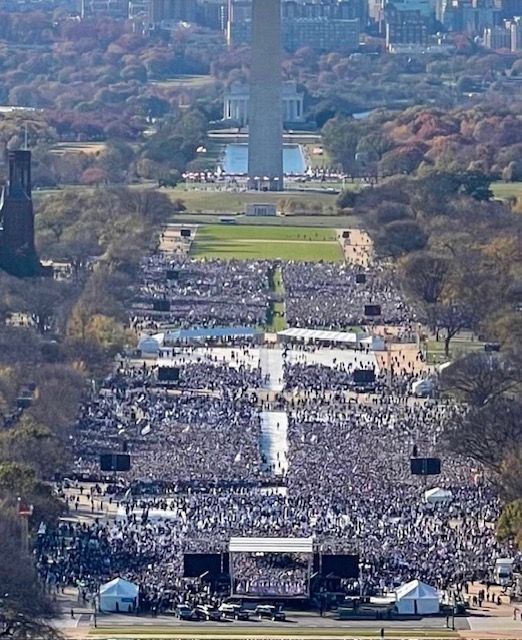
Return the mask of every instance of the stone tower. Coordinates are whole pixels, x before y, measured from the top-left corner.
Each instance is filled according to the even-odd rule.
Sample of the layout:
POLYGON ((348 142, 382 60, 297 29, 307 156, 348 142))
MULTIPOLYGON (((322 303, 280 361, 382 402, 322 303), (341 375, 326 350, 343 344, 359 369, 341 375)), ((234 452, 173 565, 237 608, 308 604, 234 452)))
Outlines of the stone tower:
POLYGON ((34 229, 34 215, 32 199, 31 174, 31 152, 27 150, 9 150, 7 159, 8 163, 8 181, 2 192, 0 202, 0 267, 13 275, 24 276, 42 275, 42 269, 35 250, 34 229))
POLYGON ((248 174, 250 188, 277 191, 283 190, 283 124, 282 101, 282 77, 281 0, 252 0, 252 33, 250 81, 248 174))
POLYGON ((31 152, 24 150, 9 150, 8 155, 8 182, 2 195, 2 201, 0 210, 3 230, 3 243, 15 252, 24 249, 34 250, 34 218, 32 200, 31 173, 31 152))

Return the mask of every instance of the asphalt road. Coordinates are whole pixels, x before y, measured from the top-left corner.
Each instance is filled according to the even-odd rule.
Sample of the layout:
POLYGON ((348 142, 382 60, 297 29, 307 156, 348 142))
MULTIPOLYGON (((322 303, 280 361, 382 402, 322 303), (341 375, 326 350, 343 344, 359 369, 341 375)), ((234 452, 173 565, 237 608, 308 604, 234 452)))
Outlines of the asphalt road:
MULTIPOLYGON (((332 616, 321 617, 316 613, 294 612, 287 612, 287 620, 283 622, 259 621, 254 617, 247 621, 225 621, 217 623, 207 622, 189 622, 181 621, 173 616, 141 617, 112 614, 98 615, 98 628, 138 627, 207 628, 212 627, 221 631, 227 628, 252 628, 257 626, 290 630, 294 628, 321 629, 343 628, 348 629, 383 629, 438 630, 446 630, 446 617, 431 617, 413 620, 394 620, 390 621, 368 620, 341 621, 332 616)), ((455 618, 455 628, 466 630, 470 628, 466 618, 455 618)))

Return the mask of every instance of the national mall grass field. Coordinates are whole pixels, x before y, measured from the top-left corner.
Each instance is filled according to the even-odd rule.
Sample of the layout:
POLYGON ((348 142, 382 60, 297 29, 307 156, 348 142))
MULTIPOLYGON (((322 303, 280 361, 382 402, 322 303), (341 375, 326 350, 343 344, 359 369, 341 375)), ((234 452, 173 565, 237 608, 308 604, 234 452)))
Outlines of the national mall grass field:
POLYGON ((342 261, 343 254, 334 229, 308 227, 295 227, 232 225, 221 224, 200 226, 191 249, 191 256, 199 258, 246 259, 254 259, 310 261, 342 261))

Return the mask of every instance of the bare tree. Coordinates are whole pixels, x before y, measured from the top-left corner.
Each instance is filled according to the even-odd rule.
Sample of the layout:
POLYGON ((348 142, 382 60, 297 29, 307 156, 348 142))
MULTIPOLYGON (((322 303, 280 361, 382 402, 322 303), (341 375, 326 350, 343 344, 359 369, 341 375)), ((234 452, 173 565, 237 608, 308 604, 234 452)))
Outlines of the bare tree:
POLYGON ((449 260, 445 257, 434 254, 427 251, 422 251, 410 255, 406 260, 404 266, 404 274, 407 288, 417 297, 429 304, 437 304, 448 280, 449 268, 449 260))
POLYGON ((449 357, 449 352, 450 342, 454 336, 463 330, 472 328, 476 319, 472 309, 466 305, 457 303, 451 303, 447 304, 437 304, 432 306, 427 310, 429 323, 433 331, 443 330, 445 332, 444 339, 444 348, 446 357, 449 357))
POLYGON ((444 370, 441 375, 442 387, 456 394, 462 400, 476 406, 483 405, 495 398, 515 388, 522 380, 522 374, 519 359, 509 355, 505 357, 483 353, 471 353, 456 361, 444 370))
POLYGON ((2 540, 2 561, 0 565, 0 638, 8 638, 12 640, 39 640, 43 639, 56 640, 62 637, 60 633, 46 622, 54 612, 52 604, 43 592, 30 558, 22 555, 20 541, 20 529, 14 512, 1 505, 0 512, 0 540, 2 540))
POLYGON ((63 639, 63 635, 59 630, 40 619, 35 619, 25 614, 16 612, 9 609, 4 610, 0 608, 0 638, 7 638, 11 640, 41 640, 44 638, 47 640, 59 640, 63 639))
POLYGON ((497 398, 480 407, 472 407, 468 413, 455 421, 449 428, 446 435, 449 446, 454 452, 471 458, 484 465, 496 474, 500 476, 504 462, 513 451, 517 450, 522 440, 522 423, 520 419, 522 412, 522 402, 501 398, 497 398))

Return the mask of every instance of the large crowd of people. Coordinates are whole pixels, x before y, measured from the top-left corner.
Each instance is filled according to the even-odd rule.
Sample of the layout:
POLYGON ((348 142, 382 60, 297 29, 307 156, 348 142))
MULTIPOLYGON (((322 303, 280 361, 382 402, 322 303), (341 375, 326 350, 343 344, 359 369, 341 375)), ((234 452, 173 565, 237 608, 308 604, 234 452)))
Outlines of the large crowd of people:
POLYGON ((231 557, 231 565, 230 569, 233 582, 234 593, 241 595, 248 595, 260 597, 274 595, 284 597, 307 596, 310 574, 310 563, 311 559, 309 555, 300 553, 233 553, 231 557))
MULTIPOLYGON (((162 254, 155 254, 143 260, 141 282, 137 288, 133 312, 132 325, 139 329, 152 330, 168 325, 187 327, 234 325, 256 326, 266 324, 270 311, 272 276, 276 264, 267 261, 223 260, 197 260, 185 257, 173 259, 162 254)), ((282 262, 282 270, 286 307, 286 317, 290 326, 313 328, 346 329, 354 325, 375 324, 410 326, 415 319, 415 315, 389 270, 377 262, 370 268, 344 263, 328 263, 282 262), (379 307, 377 315, 370 315, 367 306, 379 307)))
POLYGON ((376 264, 370 269, 344 263, 314 263, 291 262, 283 264, 282 270, 285 292, 287 320, 291 326, 311 328, 323 328, 344 330, 354 326, 372 323, 391 325, 409 325, 414 321, 415 315, 412 309, 395 283, 391 273, 382 265, 376 264), (367 305, 380 307, 380 313, 374 316, 367 314, 367 305))
POLYGON ((135 368, 125 367, 106 380, 96 400, 87 402, 81 406, 76 432, 76 473, 100 474, 99 458, 100 452, 115 452, 125 450, 132 456, 132 467, 127 479, 159 479, 174 483, 202 481, 212 483, 246 480, 258 474, 262 460, 259 448, 260 420, 254 406, 243 395, 243 390, 258 377, 247 369, 228 369, 224 379, 220 380, 221 366, 209 376, 204 365, 190 364, 181 369, 180 386, 186 386, 184 369, 188 369, 192 383, 199 381, 201 386, 186 392, 158 386, 154 370, 145 367, 135 368), (193 372, 196 367, 204 367, 199 376, 193 372), (220 391, 217 395, 206 392, 219 387, 220 391))
MULTIPOLYGON (((298 363, 290 364, 285 361, 284 372, 285 385, 287 389, 311 389, 315 391, 324 391, 328 390, 335 391, 354 389, 358 387, 359 382, 358 377, 363 372, 368 373, 367 384, 371 384, 374 389, 376 380, 372 380, 375 375, 375 370, 370 367, 366 367, 359 369, 355 369, 350 363, 346 365, 342 362, 331 367, 320 364, 304 364, 298 363)), ((365 377, 363 373, 361 377, 365 377)))
MULTIPOLYGON (((120 574, 160 593, 183 594, 183 552, 225 553, 231 536, 265 536, 314 537, 324 552, 354 553, 365 561, 364 589, 375 593, 417 577, 442 588, 488 575, 495 558, 514 552, 498 542, 490 525, 498 515, 499 501, 493 489, 467 461, 453 458, 440 446, 444 426, 463 409, 450 403, 405 401, 400 395, 377 396, 358 403, 342 394, 317 393, 311 405, 305 397, 286 400, 282 394, 278 403, 288 409, 288 471, 284 479, 286 491, 266 490, 267 478, 259 445, 259 413, 251 397, 222 390, 218 397, 189 393, 149 395, 142 390, 132 394, 122 380, 133 381, 130 389, 136 390, 141 373, 106 381, 111 392, 85 407, 78 425, 78 470, 94 460, 100 446, 109 446, 115 436, 125 437, 134 464, 129 478, 159 482, 156 496, 112 496, 120 502, 120 516, 114 521, 66 526, 42 538, 40 570, 49 583, 85 581, 98 583, 120 574), (410 474, 410 458, 412 454, 443 457, 442 473, 435 482, 453 493, 450 503, 432 504, 424 500, 425 483, 410 474), (135 398, 141 412, 147 413, 151 431, 144 436, 136 428, 131 405, 135 398)), ((239 589, 271 589, 274 578, 261 572, 240 578, 239 589)), ((284 587, 293 591, 301 577, 284 587)))
POLYGON ((270 303, 270 274, 272 266, 269 262, 236 260, 225 261, 217 260, 198 260, 187 258, 173 259, 162 254, 154 254, 143 261, 141 273, 142 277, 135 299, 132 322, 133 327, 145 330, 155 329, 165 325, 175 325, 179 327, 208 327, 228 325, 256 326, 266 324, 270 303))
MULTIPOLYGON (((140 585, 145 610, 161 610, 184 600, 214 602, 218 597, 208 585, 183 577, 183 553, 227 553, 230 537, 313 537, 319 552, 357 554, 364 568, 357 587, 366 593, 381 593, 415 577, 443 589, 490 575, 496 557, 515 555, 515 551, 497 540, 492 525, 499 514, 499 498, 480 470, 465 459, 453 457, 444 447, 444 427, 466 409, 450 401, 412 399, 410 392, 415 366, 399 353, 390 358, 390 367, 385 373, 371 354, 348 354, 331 363, 307 362, 306 349, 294 354, 282 349, 284 390, 262 395, 255 392, 266 381, 255 357, 250 365, 211 356, 178 358, 179 379, 175 385, 160 385, 156 366, 121 361, 117 370, 80 409, 75 434, 75 473, 101 479, 99 453, 125 450, 131 457, 131 471, 120 476, 117 484, 97 486, 94 499, 114 507, 105 516, 87 522, 63 523, 38 537, 38 571, 50 588, 77 583, 91 591, 118 574, 140 585), (285 474, 275 477, 262 444, 262 411, 285 411, 288 419, 285 474), (411 474, 410 457, 419 455, 442 458, 442 474, 426 482, 411 474), (354 394, 354 365, 377 374, 374 394, 354 394), (451 492, 451 499, 434 504, 425 500, 425 488, 435 484, 451 492)), ((172 301, 168 321, 188 324, 259 323, 264 317, 269 297, 269 264, 188 260, 178 264, 154 255, 143 263, 142 300, 165 297, 172 301), (167 280, 167 269, 178 274, 167 280)), ((284 264, 283 272, 290 323, 339 327, 362 321, 361 308, 366 303, 380 303, 384 322, 412 325, 415 317, 385 272, 372 273, 361 290, 351 270, 339 265, 284 264)), ((282 557, 265 562, 260 557, 236 558, 233 567, 237 591, 297 595, 309 578, 309 566, 282 557)), ((149 327, 156 322, 146 309, 138 316, 134 308, 134 322, 149 327)))

